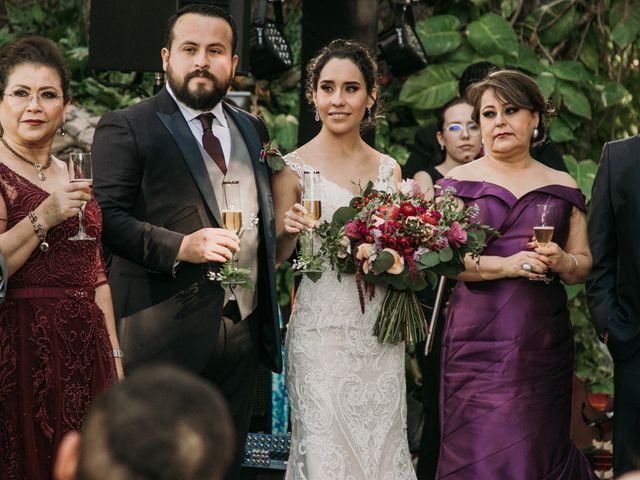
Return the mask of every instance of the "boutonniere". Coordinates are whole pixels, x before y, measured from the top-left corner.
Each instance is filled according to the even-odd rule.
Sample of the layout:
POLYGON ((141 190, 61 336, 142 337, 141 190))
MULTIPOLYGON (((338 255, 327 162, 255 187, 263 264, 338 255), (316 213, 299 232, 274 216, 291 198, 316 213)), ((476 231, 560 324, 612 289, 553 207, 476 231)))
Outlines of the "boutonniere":
POLYGON ((263 144, 263 149, 261 150, 259 159, 261 163, 266 163, 269 168, 275 172, 279 171, 283 169, 285 165, 281 152, 275 147, 271 145, 271 141, 263 144))

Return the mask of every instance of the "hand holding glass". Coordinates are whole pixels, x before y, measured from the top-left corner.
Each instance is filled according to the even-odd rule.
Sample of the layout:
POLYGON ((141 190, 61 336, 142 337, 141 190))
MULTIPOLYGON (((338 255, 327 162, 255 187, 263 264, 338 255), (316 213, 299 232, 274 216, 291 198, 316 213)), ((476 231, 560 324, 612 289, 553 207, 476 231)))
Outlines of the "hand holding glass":
MULTIPOLYGON (((552 240, 554 232, 554 206, 547 204, 536 205, 536 222, 533 229, 534 231, 534 237, 538 247, 546 247, 552 240)), ((553 278, 553 272, 549 269, 545 274, 546 278, 541 278, 540 280, 548 282, 553 278)))
MULTIPOLYGON (((68 168, 69 170, 69 178, 70 182, 92 182, 92 168, 91 153, 85 152, 72 152, 69 156, 68 168)), ((95 240, 95 238, 85 233, 83 224, 84 212, 86 202, 83 203, 78 213, 79 225, 78 233, 74 236, 68 239, 74 241, 91 240, 95 240)))

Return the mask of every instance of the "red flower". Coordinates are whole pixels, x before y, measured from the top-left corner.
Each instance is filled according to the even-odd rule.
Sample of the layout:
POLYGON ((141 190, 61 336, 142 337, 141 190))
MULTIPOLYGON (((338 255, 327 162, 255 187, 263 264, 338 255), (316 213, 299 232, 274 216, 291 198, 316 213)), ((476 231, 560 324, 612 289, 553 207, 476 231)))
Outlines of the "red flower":
POLYGON ((433 216, 426 213, 424 213, 424 214, 420 216, 420 220, 426 223, 436 226, 438 225, 438 220, 433 216))
POLYGON ((416 208, 412 203, 408 202, 403 202, 403 203, 400 208, 400 213, 406 217, 415 216, 416 214, 416 208))

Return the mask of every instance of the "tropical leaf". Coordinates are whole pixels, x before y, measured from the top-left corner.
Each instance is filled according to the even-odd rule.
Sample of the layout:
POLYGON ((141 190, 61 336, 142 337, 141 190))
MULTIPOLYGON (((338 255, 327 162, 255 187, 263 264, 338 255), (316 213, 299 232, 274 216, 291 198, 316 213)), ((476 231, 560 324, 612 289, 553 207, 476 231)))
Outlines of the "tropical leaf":
POLYGON ((517 66, 522 68, 531 74, 538 75, 542 73, 546 69, 540 62, 537 56, 532 48, 525 44, 520 44, 519 46, 517 66))
POLYGON ((586 95, 572 85, 564 82, 561 82, 558 86, 558 90, 562 98, 563 103, 569 111, 584 118, 591 119, 591 108, 590 103, 586 95))
POLYGON ((544 94, 545 98, 550 98, 554 91, 556 86, 556 78, 551 73, 547 72, 543 72, 535 78, 538 85, 544 94))
POLYGON ((559 143, 574 140, 575 138, 573 130, 563 118, 562 115, 551 119, 549 133, 552 141, 559 143))
POLYGON ((632 97, 628 90, 622 85, 615 82, 611 82, 606 84, 601 94, 601 99, 602 105, 606 108, 629 101, 632 97))
POLYGON ((457 49, 462 44, 462 35, 458 30, 460 26, 460 22, 455 16, 449 15, 437 15, 439 16, 430 17, 420 22, 416 26, 416 30, 428 55, 431 56, 439 56, 457 49))
POLYGON ((471 45, 480 53, 487 56, 500 52, 514 58, 517 58, 518 52, 518 43, 516 34, 510 23, 500 16, 492 13, 488 13, 471 23, 468 27, 468 39, 471 45))
POLYGON ((578 16, 576 10, 572 7, 565 12, 560 18, 548 28, 545 29, 540 36, 540 38, 545 45, 555 45, 567 37, 575 27, 578 16))
POLYGON ((549 69, 557 78, 569 81, 579 81, 588 80, 588 74, 583 64, 577 61, 569 60, 560 61, 550 66, 549 69))
POLYGON ((625 47, 632 43, 637 37, 640 32, 640 12, 637 8, 630 7, 628 11, 628 17, 616 24, 611 34, 613 41, 621 47, 625 47))
POLYGON ((442 106, 456 95, 458 90, 458 81, 443 65, 430 65, 419 74, 409 77, 403 86, 400 95, 400 101, 418 109, 434 109, 442 106))

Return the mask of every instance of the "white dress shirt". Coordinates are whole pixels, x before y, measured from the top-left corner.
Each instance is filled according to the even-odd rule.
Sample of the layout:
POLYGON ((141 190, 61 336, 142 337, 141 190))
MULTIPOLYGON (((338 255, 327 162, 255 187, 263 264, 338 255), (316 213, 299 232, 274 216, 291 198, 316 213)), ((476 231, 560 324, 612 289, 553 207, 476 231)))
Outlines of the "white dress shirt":
POLYGON ((174 93, 168 83, 166 83, 167 90, 172 97, 176 102, 190 129, 197 141, 202 145, 203 127, 200 120, 197 117, 203 113, 212 113, 214 117, 212 125, 212 133, 219 139, 227 167, 229 166, 229 162, 231 151, 231 133, 223 109, 221 101, 211 111, 200 111, 192 109, 177 99, 174 93))

